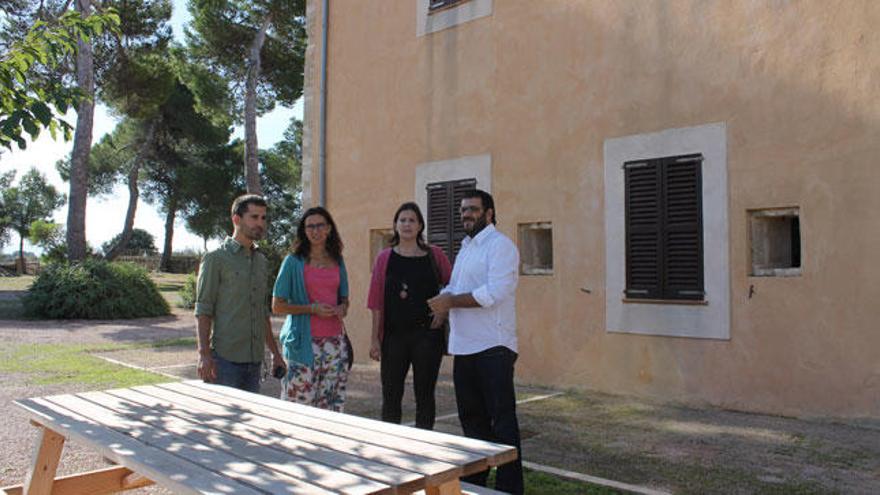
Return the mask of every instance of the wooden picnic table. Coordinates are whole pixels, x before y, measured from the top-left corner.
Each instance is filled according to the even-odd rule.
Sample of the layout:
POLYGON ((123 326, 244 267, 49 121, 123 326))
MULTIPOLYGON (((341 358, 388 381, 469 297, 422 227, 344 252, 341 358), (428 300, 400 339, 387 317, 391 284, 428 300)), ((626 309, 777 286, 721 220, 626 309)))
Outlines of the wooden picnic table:
POLYGON ((461 493, 460 477, 514 460, 518 454, 513 447, 327 411, 199 381, 188 381, 95 392, 51 396, 14 401, 41 430, 31 467, 23 485, 1 489, 8 494, 88 494, 113 493, 156 483, 178 494, 263 494, 267 493, 362 494, 408 493, 423 490, 429 495, 461 493), (113 467, 55 479, 64 441, 68 438, 83 443, 115 463, 113 467))

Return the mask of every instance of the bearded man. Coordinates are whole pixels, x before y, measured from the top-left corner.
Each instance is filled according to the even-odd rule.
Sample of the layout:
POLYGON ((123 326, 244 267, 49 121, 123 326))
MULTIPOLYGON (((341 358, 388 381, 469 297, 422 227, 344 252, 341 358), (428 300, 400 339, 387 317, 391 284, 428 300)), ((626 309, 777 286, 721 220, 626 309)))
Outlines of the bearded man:
MULTIPOLYGON (((516 494, 523 494, 523 476, 514 384, 514 364, 517 358, 515 295, 518 279, 519 254, 514 242, 495 228, 496 212, 493 197, 482 189, 465 192, 460 207, 460 216, 466 236, 455 261, 450 283, 439 295, 428 301, 433 314, 440 316, 448 313, 450 326, 449 353, 455 356, 453 375, 459 417, 464 434, 469 437, 515 446, 519 454, 516 461, 497 467, 495 490, 516 494)), ((488 470, 462 479, 485 487, 488 470)))

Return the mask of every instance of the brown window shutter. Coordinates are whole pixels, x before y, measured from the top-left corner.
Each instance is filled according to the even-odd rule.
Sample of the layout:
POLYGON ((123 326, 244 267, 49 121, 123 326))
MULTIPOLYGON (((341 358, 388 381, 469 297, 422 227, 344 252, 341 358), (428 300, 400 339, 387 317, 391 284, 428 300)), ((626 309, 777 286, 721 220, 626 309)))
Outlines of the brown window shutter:
POLYGON ((461 202, 465 192, 472 190, 476 188, 476 179, 466 179, 451 183, 453 200, 452 203, 452 215, 454 219, 452 231, 452 252, 450 256, 450 260, 454 260, 460 249, 462 241, 466 235, 463 228, 460 218, 460 212, 461 202))
POLYGON ((702 225, 701 155, 681 156, 629 162, 625 163, 626 281, 626 298, 664 299, 675 300, 687 299, 704 300, 702 225))
POLYGON ((428 242, 442 248, 450 260, 454 260, 461 246, 461 242, 465 235, 460 219, 459 211, 462 198, 465 192, 476 188, 476 179, 465 179, 427 184, 428 209, 427 216, 428 230, 427 234, 428 242))
POLYGON ((702 195, 701 186, 701 164, 702 158, 698 155, 665 159, 663 166, 664 200, 663 259, 664 299, 703 299, 702 195))
POLYGON ((653 161, 629 162, 624 167, 625 175, 626 269, 626 297, 658 299, 662 297, 660 265, 662 253, 661 248, 661 169, 660 164, 653 161))
POLYGON ((427 186, 427 197, 428 201, 427 210, 427 220, 428 225, 427 234, 427 239, 429 243, 437 246, 444 250, 448 257, 451 253, 451 201, 452 199, 450 187, 445 183, 434 183, 427 186))

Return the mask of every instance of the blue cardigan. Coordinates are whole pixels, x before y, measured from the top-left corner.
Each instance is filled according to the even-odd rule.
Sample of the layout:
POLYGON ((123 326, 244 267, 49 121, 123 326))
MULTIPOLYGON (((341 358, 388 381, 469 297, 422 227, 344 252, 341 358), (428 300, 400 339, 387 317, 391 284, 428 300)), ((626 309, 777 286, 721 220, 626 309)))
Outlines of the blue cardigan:
MULTIPOLYGON (((314 359, 311 343, 310 314, 298 314, 288 315, 280 333, 280 338, 283 356, 289 363, 294 362, 313 367, 314 359)), ((304 274, 305 261, 300 257, 293 255, 287 255, 283 261, 274 285, 273 296, 286 300, 288 304, 301 305, 310 305, 305 285, 304 274)), ((338 298, 348 297, 349 291, 347 273, 344 263, 341 259, 339 264, 340 274, 340 285, 338 291, 338 298)))

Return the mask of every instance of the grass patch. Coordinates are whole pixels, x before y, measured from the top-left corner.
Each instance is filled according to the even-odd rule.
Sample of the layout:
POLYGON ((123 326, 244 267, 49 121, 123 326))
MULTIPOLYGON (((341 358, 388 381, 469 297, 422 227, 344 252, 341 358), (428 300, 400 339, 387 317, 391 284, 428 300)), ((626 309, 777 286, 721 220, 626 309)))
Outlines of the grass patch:
POLYGON ((545 473, 528 469, 524 469, 525 493, 537 495, 611 495, 623 493, 619 491, 605 487, 577 481, 569 480, 545 473))
POLYGON ((0 299, 0 319, 17 320, 25 319, 24 308, 19 298, 12 298, 10 299, 0 299))
POLYGON ((168 377, 113 364, 92 355, 92 353, 155 347, 194 345, 194 339, 180 338, 149 343, 123 344, 76 345, 68 344, 22 344, 10 346, 0 351, 0 372, 25 374, 27 383, 40 385, 63 384, 75 384, 98 388, 117 388, 166 382, 170 381, 168 377))
POLYGON ((0 277, 0 291, 23 291, 28 289, 34 281, 35 277, 31 275, 21 275, 23 276, 4 277, 0 277))
POLYGON ((197 343, 197 339, 193 337, 184 337, 180 338, 168 339, 142 344, 134 344, 135 348, 158 348, 182 346, 191 347, 195 347, 197 343))
POLYGON ((175 291, 179 290, 184 285, 187 275, 188 274, 175 274, 156 272, 149 273, 150 277, 162 292, 175 291))
MULTIPOLYGON (((531 495, 611 495, 622 494, 623 492, 606 487, 578 481, 564 479, 553 475, 525 468, 524 469, 524 492, 531 495)), ((491 487, 495 485, 495 477, 496 471, 493 469, 490 473, 487 484, 491 487)))

